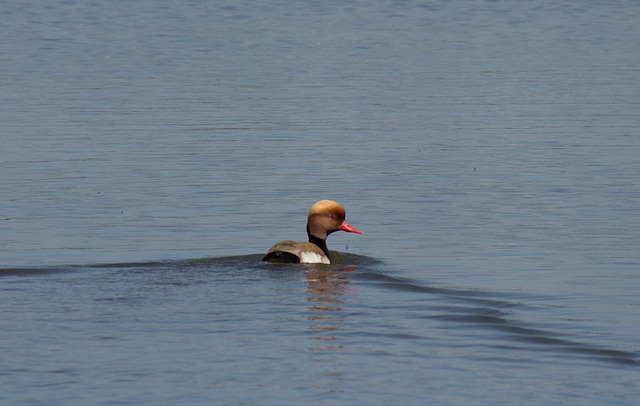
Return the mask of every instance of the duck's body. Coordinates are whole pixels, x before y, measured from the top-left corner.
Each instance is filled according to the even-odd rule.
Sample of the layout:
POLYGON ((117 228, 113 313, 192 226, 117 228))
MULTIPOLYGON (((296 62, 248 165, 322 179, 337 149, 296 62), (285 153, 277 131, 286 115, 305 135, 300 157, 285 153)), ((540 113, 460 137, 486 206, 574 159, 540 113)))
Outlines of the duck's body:
POLYGON ((263 259, 263 261, 278 263, 319 263, 330 264, 329 251, 326 244, 326 238, 332 232, 340 230, 362 234, 362 232, 350 226, 345 220, 346 213, 343 207, 338 203, 327 200, 323 200, 313 205, 308 215, 307 232, 309 238, 309 242, 297 242, 290 240, 281 241, 272 246, 263 259))
POLYGON ((263 261, 279 263, 319 263, 330 264, 330 260, 327 253, 326 253, 315 244, 308 242, 296 242, 292 240, 285 240, 275 244, 268 252, 263 261))

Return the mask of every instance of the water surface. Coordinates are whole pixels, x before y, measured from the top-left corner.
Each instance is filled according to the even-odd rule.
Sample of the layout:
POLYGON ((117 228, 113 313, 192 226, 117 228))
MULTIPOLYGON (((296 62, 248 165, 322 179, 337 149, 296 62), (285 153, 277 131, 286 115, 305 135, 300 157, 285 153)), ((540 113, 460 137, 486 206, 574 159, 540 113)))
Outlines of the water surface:
POLYGON ((640 396, 638 381, 640 279, 639 28, 640 6, 632 1, 540 1, 517 4, 505 1, 431 1, 216 3, 185 1, 5 3, 0 18, 7 35, 0 45, 0 287, 2 364, 0 394, 3 404, 341 404, 391 403, 402 404, 637 404, 640 396), (256 261, 276 240, 305 238, 306 213, 315 201, 329 198, 345 205, 349 222, 366 234, 334 233, 327 244, 341 254, 341 263, 326 267, 265 265, 256 261))

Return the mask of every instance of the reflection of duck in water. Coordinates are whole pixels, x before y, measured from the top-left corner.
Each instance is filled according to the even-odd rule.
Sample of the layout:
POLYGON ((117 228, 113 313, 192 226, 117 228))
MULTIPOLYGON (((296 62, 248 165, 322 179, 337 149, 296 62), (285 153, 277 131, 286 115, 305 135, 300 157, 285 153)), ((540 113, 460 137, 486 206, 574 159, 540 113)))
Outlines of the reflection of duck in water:
POLYGON ((335 343, 330 345, 312 346, 308 350, 314 351, 324 351, 343 350, 345 345, 337 344, 341 342, 340 332, 345 330, 344 323, 348 318, 340 312, 344 310, 343 305, 347 302, 344 296, 348 291, 350 281, 347 274, 354 271, 354 267, 349 267, 338 269, 323 267, 314 267, 305 272, 305 276, 309 284, 307 290, 310 295, 307 299, 310 303, 309 310, 313 311, 308 315, 308 320, 313 323, 309 329, 314 332, 312 340, 335 343))
POLYGON ((280 241, 270 248, 268 252, 262 260, 264 261, 278 263, 319 263, 330 264, 329 253, 326 243, 326 239, 332 232, 340 230, 362 234, 362 232, 352 227, 345 221, 346 213, 344 207, 336 202, 328 200, 322 200, 313 205, 308 215, 307 232, 309 238, 309 242, 297 242, 290 240, 280 241))
POLYGON ((345 294, 350 282, 348 278, 345 274, 346 272, 353 271, 353 267, 338 270, 320 269, 316 269, 305 272, 306 278, 309 283, 308 291, 311 295, 308 300, 316 304, 309 309, 317 311, 325 311, 330 312, 344 310, 339 306, 346 301, 340 297, 345 294))

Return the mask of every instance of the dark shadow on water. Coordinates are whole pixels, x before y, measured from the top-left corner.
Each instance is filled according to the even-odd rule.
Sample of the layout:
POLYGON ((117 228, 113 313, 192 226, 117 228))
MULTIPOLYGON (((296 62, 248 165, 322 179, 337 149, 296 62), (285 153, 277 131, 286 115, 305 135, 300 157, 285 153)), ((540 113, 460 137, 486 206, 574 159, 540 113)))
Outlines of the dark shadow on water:
POLYGON ((526 350, 541 351, 557 351, 581 355, 588 358, 623 365, 640 366, 640 354, 632 352, 593 346, 564 338, 563 334, 539 328, 527 327, 512 319, 509 309, 516 309, 521 310, 528 309, 535 311, 536 307, 525 304, 527 295, 518 293, 516 299, 512 293, 507 295, 499 292, 476 291, 435 287, 405 278, 393 276, 382 272, 369 270, 362 272, 354 273, 353 279, 375 284, 383 289, 390 289, 399 293, 406 292, 429 295, 447 299, 447 303, 452 301, 457 305, 441 305, 436 307, 441 314, 435 315, 425 315, 424 318, 458 324, 466 328, 472 327, 481 328, 504 333, 511 342, 518 343, 533 344, 537 347, 526 346, 526 350))
MULTIPOLYGON (((309 264, 278 264, 278 265, 262 263, 261 260, 264 254, 249 254, 251 255, 210 257, 191 259, 156 261, 147 261, 112 263, 84 264, 80 265, 63 265, 49 266, 4 268, 0 270, 0 277, 14 275, 29 276, 96 269, 127 269, 142 268, 146 269, 177 268, 199 268, 208 266, 213 267, 232 267, 239 268, 270 267, 282 269, 301 270, 309 264)), ((348 266, 374 266, 383 263, 375 258, 352 254, 332 252, 333 267, 348 266)))
POLYGON ((262 258, 262 254, 254 254, 252 255, 192 259, 180 260, 154 261, 123 262, 121 263, 107 263, 76 265, 59 265, 47 267, 21 267, 0 269, 0 277, 5 276, 33 276, 69 272, 75 272, 83 270, 102 269, 160 269, 164 268, 173 269, 179 268, 183 269, 196 268, 211 266, 234 267, 241 268, 256 264, 262 258))

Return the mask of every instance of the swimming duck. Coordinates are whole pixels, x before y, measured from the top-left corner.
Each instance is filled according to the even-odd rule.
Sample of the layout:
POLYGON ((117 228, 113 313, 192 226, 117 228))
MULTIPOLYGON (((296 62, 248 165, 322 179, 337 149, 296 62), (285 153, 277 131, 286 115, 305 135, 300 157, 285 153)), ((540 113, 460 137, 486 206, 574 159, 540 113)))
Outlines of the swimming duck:
POLYGON ((290 240, 281 241, 272 246, 262 260, 263 261, 275 263, 319 263, 330 264, 329 253, 326 243, 326 239, 332 232, 340 230, 362 234, 364 233, 349 225, 345 220, 346 213, 344 207, 336 202, 328 200, 322 200, 313 205, 308 215, 307 232, 309 238, 309 242, 297 242, 290 240))

